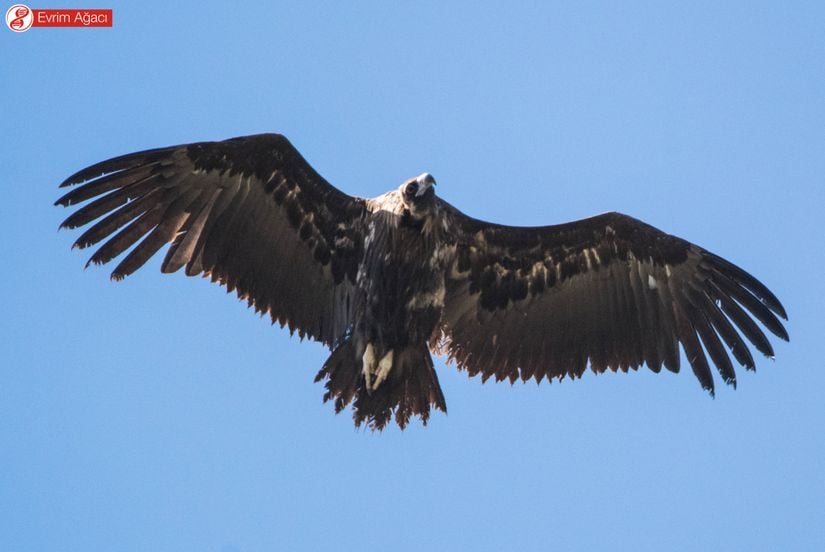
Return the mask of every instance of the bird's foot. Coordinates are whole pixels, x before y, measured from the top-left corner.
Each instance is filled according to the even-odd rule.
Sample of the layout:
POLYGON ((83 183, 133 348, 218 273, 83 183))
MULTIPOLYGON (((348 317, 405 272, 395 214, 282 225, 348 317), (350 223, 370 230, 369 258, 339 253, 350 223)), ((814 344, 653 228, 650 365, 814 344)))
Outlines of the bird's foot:
POLYGON ((375 353, 375 347, 370 343, 368 343, 362 357, 362 370, 365 380, 365 385, 368 393, 377 390, 380 385, 385 381, 389 374, 393 363, 393 350, 389 350, 378 362, 375 353))
POLYGON ((376 376, 373 385, 373 390, 376 390, 387 377, 389 374, 393 364, 393 350, 389 350, 378 363, 376 376))
POLYGON ((365 378, 367 392, 370 392, 372 387, 372 375, 374 371, 376 362, 373 344, 368 343, 362 357, 362 372, 365 378))

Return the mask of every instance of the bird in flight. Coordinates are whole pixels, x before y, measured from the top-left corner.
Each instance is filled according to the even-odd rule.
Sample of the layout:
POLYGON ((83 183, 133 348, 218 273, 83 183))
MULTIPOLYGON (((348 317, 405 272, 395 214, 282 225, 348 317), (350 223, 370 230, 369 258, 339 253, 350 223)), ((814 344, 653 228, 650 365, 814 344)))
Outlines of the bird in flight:
POLYGON ((117 157, 83 169, 62 182, 61 188, 78 185, 55 202, 64 207, 86 202, 60 225, 75 229, 94 222, 73 244, 84 249, 105 240, 87 264, 104 264, 132 248, 112 271, 113 280, 129 276, 168 243, 161 270, 167 274, 183 268, 189 277, 200 274, 222 285, 290 331, 325 344, 332 352, 314 379, 325 382, 324 401, 333 401, 337 413, 352 403, 353 422, 381 430, 393 419, 403 429, 415 415, 426 424, 432 408, 447 412, 430 353, 442 354, 471 376, 508 380, 580 378, 588 366, 595 372, 639 369, 680 371, 680 345, 702 388, 714 393, 713 364, 724 382, 737 384, 732 358, 747 369, 756 368, 748 342, 760 353, 772 358, 773 347, 757 322, 784 341, 789 337, 779 318, 788 319, 782 304, 768 288, 744 270, 705 249, 628 216, 613 212, 559 225, 520 227, 495 224, 471 218, 437 196, 435 179, 426 172, 371 200, 347 195, 322 178, 282 134, 265 134, 154 149, 117 157))

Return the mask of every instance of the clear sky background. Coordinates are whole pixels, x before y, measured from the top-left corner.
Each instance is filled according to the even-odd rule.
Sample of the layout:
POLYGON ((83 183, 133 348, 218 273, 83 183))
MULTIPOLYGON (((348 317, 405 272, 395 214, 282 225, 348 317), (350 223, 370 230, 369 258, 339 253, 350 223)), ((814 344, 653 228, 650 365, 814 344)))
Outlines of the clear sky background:
POLYGON ((33 29, 21 36, 0 28, 1 166, 0 233, 3 282, 0 293, 0 550, 247 551, 272 550, 825 550, 825 368, 823 362, 825 155, 825 5, 821 2, 522 2, 278 2, 255 7, 226 2, 79 2, 30 3, 33 8, 114 7, 114 29, 33 29), (82 269, 88 253, 69 250, 78 233, 56 229, 69 211, 52 206, 61 179, 92 162, 141 149, 269 131, 284 132, 324 177, 350 194, 374 196, 425 170, 439 179, 438 193, 470 215, 511 224, 550 224, 617 209, 699 244, 752 271, 780 297, 789 313, 790 344, 774 339, 776 361, 759 358, 756 375, 740 369, 738 391, 718 383, 716 400, 704 393, 691 372, 608 374, 548 385, 482 383, 436 361, 450 412, 403 431, 354 431, 349 412, 336 416, 312 378, 328 354, 321 345, 295 340, 204 279, 160 275, 157 259, 124 283, 111 283, 106 268, 82 269))

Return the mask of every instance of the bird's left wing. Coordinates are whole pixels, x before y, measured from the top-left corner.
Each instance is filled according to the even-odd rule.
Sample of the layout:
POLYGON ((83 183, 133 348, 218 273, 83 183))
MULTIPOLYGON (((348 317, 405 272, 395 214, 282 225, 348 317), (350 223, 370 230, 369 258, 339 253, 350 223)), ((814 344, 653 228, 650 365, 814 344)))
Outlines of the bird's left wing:
POLYGON ((282 135, 265 134, 212 142, 201 142, 134 153, 105 161, 79 171, 62 183, 62 187, 84 183, 57 200, 56 204, 67 206, 92 200, 68 217, 60 226, 73 229, 97 220, 74 244, 81 249, 109 238, 93 255, 88 263, 105 264, 137 243, 111 273, 115 280, 133 273, 166 244, 172 243, 161 266, 163 272, 173 272, 185 266, 187 275, 202 274, 236 292, 258 310, 270 313, 272 320, 329 345, 341 336, 350 322, 350 298, 362 242, 358 223, 366 209, 364 201, 341 192, 323 179, 282 135))
POLYGON ((714 385, 706 352, 726 383, 735 384, 735 372, 727 350, 745 368, 754 368, 754 361, 742 335, 766 356, 773 356, 772 346, 752 317, 785 341, 789 337, 776 315, 787 318, 781 303, 763 284, 735 265, 697 246, 618 212, 566 224, 542 227, 511 227, 477 221, 446 205, 457 240, 456 257, 448 278, 445 306, 440 329, 440 346, 462 370, 501 380, 579 377, 589 364, 594 372, 635 369, 645 363, 656 373, 664 366, 678 372, 680 343, 702 387, 713 393, 714 385))

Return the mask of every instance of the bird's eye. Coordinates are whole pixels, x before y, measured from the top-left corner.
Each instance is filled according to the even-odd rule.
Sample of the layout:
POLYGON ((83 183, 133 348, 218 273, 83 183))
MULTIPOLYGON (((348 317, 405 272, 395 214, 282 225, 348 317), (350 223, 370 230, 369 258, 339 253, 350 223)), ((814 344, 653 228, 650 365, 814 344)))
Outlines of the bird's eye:
POLYGON ((418 184, 417 182, 413 182, 409 184, 408 184, 406 188, 405 189, 405 194, 407 197, 411 197, 415 195, 417 193, 418 189, 418 184))

